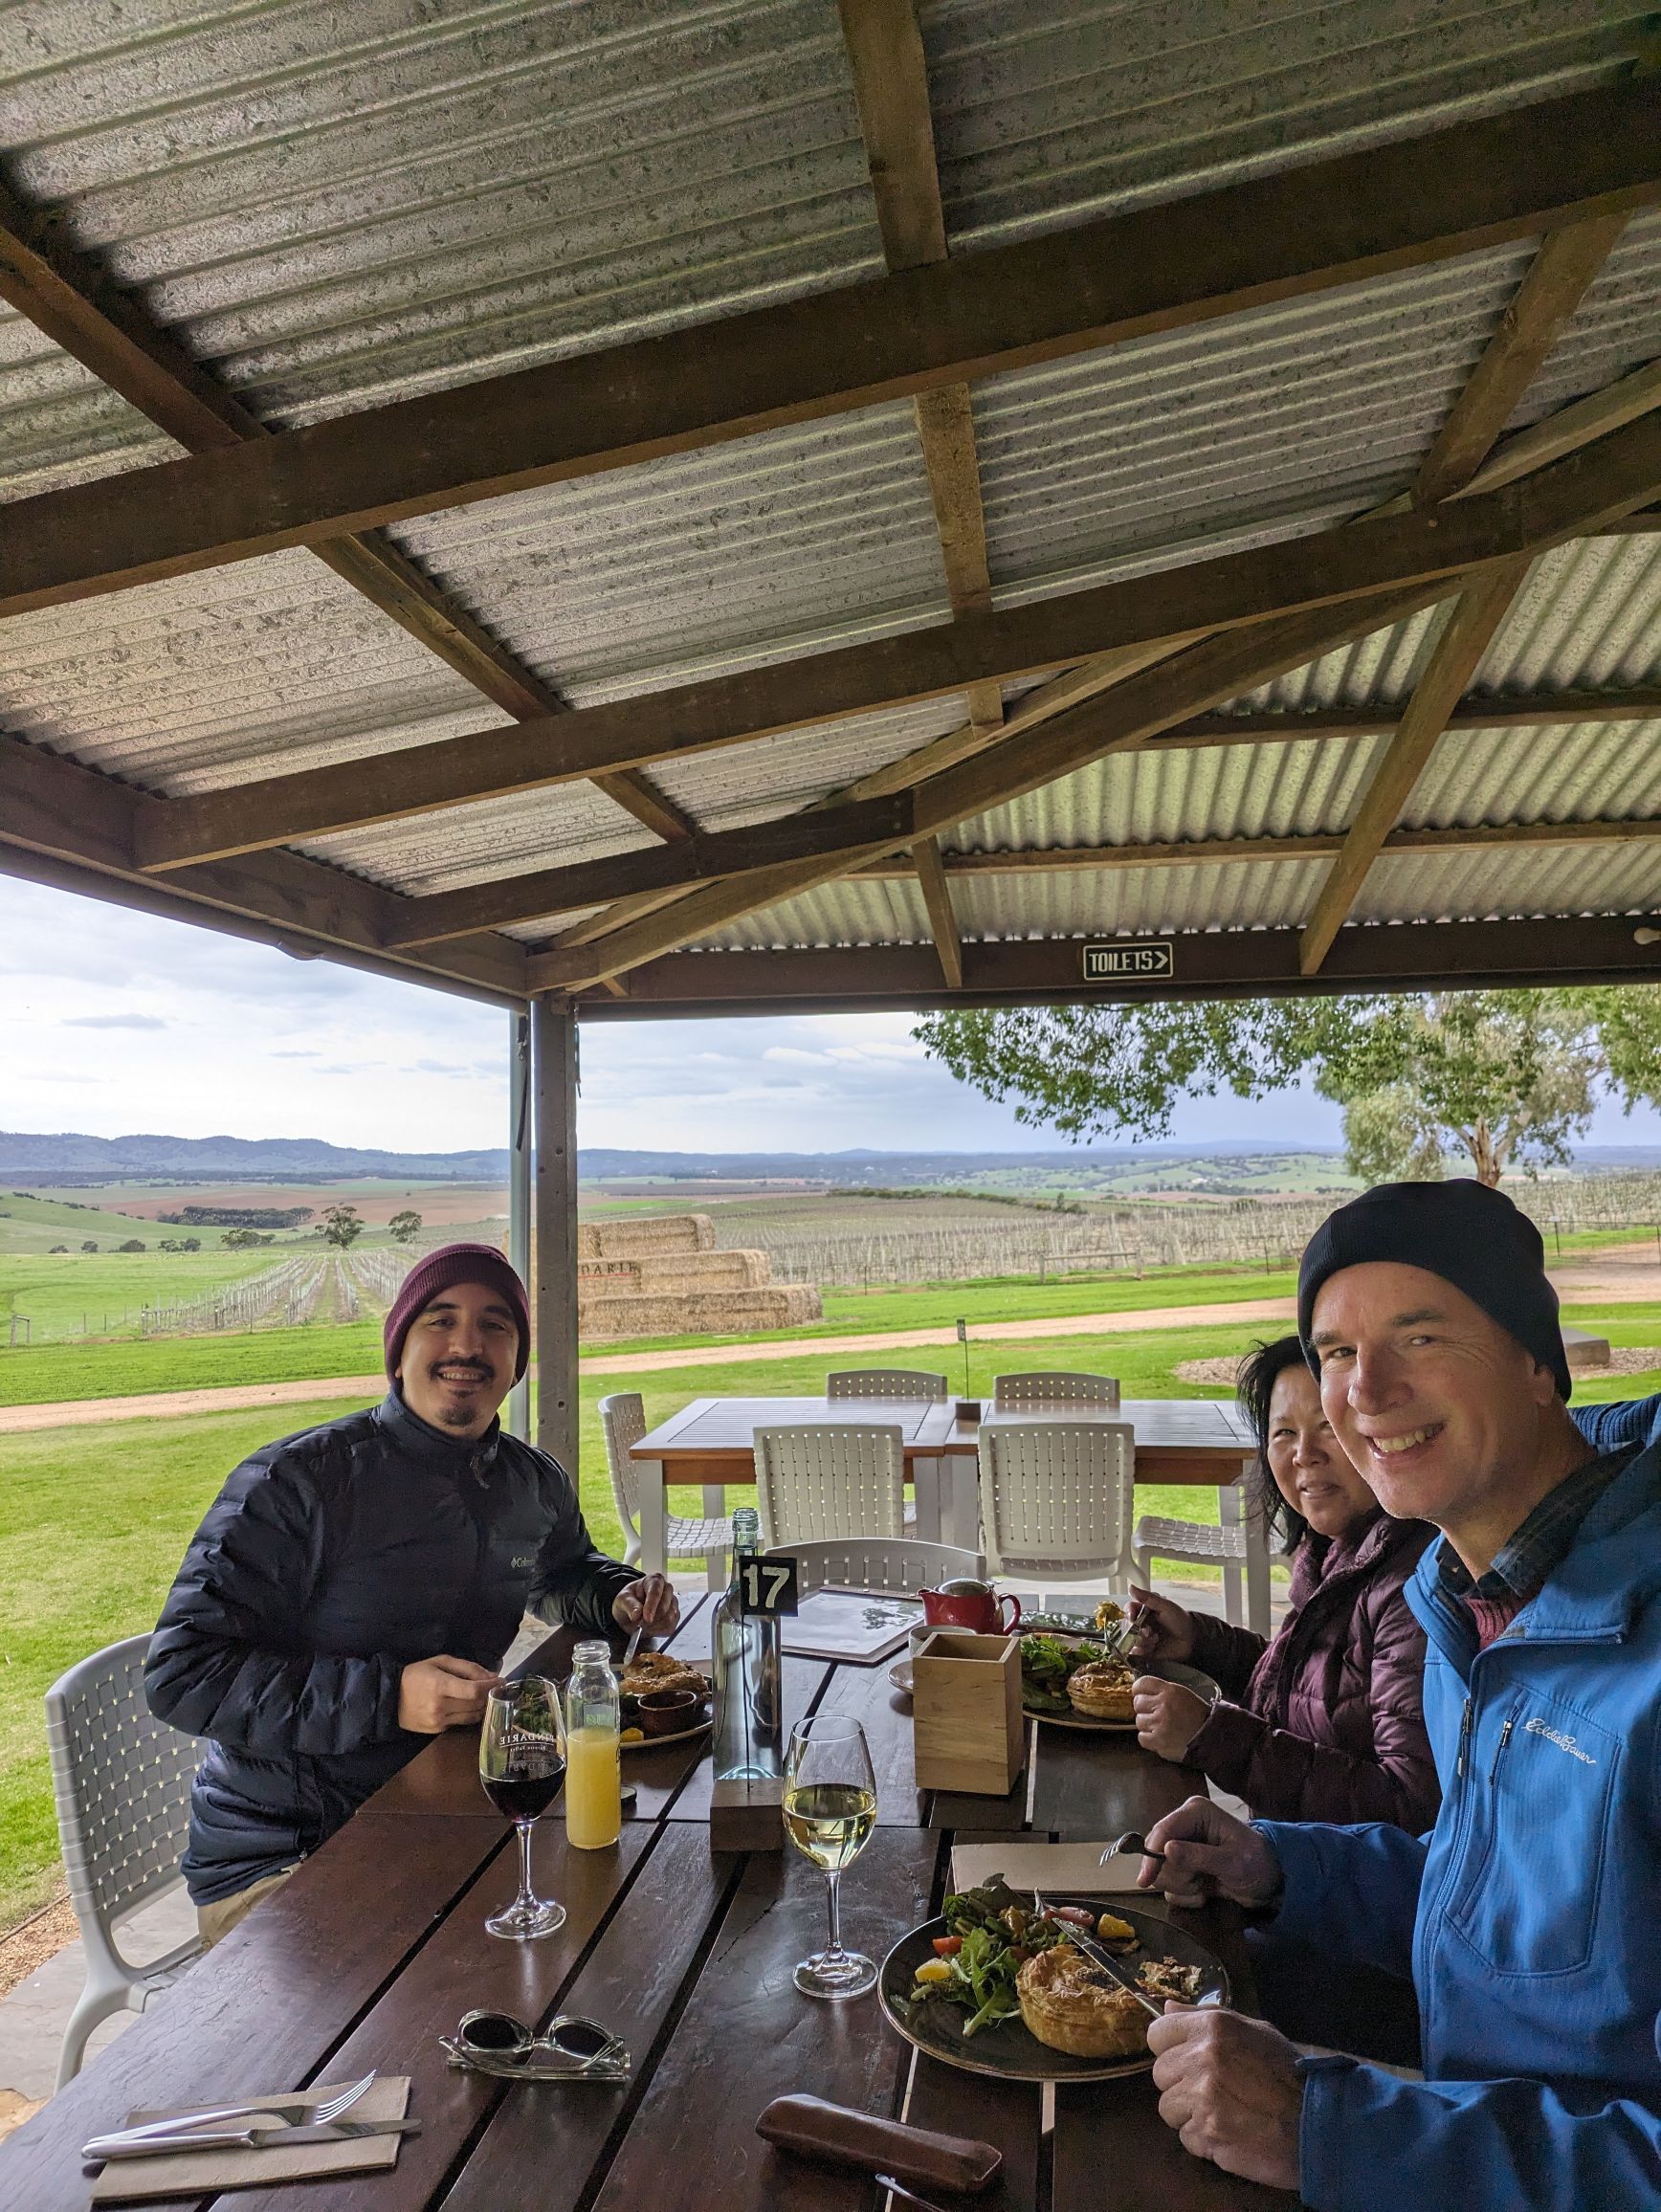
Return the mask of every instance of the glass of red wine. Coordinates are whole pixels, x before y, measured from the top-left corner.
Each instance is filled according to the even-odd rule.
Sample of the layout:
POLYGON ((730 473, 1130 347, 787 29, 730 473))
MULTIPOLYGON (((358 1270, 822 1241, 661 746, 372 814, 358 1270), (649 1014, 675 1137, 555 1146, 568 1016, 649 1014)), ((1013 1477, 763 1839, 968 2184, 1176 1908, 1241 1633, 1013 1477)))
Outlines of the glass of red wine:
POLYGON ((517 1825, 520 1847, 520 1888, 514 1903, 485 1922, 488 1934, 507 1939, 527 1940, 550 1935, 564 1925, 566 1915, 562 1904, 537 1897, 532 1881, 530 1851, 533 1825, 556 1796, 565 1773, 565 1745, 560 1695, 554 1685, 542 1677, 526 1676, 490 1693, 480 1739, 479 1765, 481 1785, 494 1806, 517 1825))

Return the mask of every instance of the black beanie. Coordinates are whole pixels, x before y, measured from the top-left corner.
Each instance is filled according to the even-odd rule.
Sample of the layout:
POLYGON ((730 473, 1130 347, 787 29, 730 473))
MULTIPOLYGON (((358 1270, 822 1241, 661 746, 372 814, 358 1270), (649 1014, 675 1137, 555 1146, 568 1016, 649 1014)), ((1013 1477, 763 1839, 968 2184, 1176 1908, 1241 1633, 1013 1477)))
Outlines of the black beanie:
POLYGON ((1504 1194, 1467 1178, 1438 1183, 1402 1183, 1377 1186, 1331 1214, 1305 1248, 1299 1272, 1297 1329, 1311 1368, 1319 1371, 1311 1341, 1313 1309, 1318 1289, 1332 1274, 1359 1263, 1390 1262, 1421 1268, 1449 1281, 1520 1342, 1536 1360, 1551 1368, 1561 1396, 1566 1402, 1573 1388, 1560 1326, 1558 1296, 1545 1272, 1543 1241, 1536 1226, 1504 1194))

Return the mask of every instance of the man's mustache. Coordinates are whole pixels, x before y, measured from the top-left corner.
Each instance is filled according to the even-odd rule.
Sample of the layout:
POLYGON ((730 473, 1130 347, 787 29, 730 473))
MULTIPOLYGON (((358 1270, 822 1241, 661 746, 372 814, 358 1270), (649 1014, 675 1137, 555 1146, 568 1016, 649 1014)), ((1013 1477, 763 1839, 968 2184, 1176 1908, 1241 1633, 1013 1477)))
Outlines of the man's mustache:
POLYGON ((494 1366, 486 1360, 474 1359, 443 1358, 430 1363, 429 1374, 436 1378, 441 1369, 460 1369, 487 1380, 495 1374, 494 1366))

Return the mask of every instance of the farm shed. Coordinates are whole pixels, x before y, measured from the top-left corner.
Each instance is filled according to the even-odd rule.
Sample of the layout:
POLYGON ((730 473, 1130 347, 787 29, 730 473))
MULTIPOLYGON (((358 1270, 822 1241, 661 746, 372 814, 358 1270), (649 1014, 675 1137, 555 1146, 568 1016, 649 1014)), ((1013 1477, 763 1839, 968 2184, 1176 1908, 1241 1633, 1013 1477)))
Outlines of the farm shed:
POLYGON ((9 873, 515 1008, 519 1136, 537 1123, 543 1439, 568 1449, 573 1349, 576 1023, 693 1013, 1661 977, 1661 119, 1653 17, 1622 0, 1352 0, 1278 10, 1241 0, 368 0, 26 1, 0 18, 0 859, 9 873))

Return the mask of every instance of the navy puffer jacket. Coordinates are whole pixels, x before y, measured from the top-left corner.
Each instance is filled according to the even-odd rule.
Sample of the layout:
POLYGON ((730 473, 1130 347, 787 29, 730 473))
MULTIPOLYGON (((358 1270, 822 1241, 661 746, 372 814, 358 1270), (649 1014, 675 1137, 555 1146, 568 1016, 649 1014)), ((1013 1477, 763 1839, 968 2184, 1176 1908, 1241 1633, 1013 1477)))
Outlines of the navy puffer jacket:
POLYGON ((394 1392, 380 1405, 267 1446, 233 1471, 190 1544, 151 1642, 144 1670, 147 1703, 158 1717, 209 1742, 194 1786, 184 1873, 198 1905, 226 1897, 310 1854, 429 1740, 397 1725, 403 1666, 444 1652, 496 1668, 527 1608, 603 1634, 616 1595, 636 1574, 593 1548, 571 1481, 552 1457, 494 1428, 476 1443, 453 1440, 413 1415, 394 1392))

